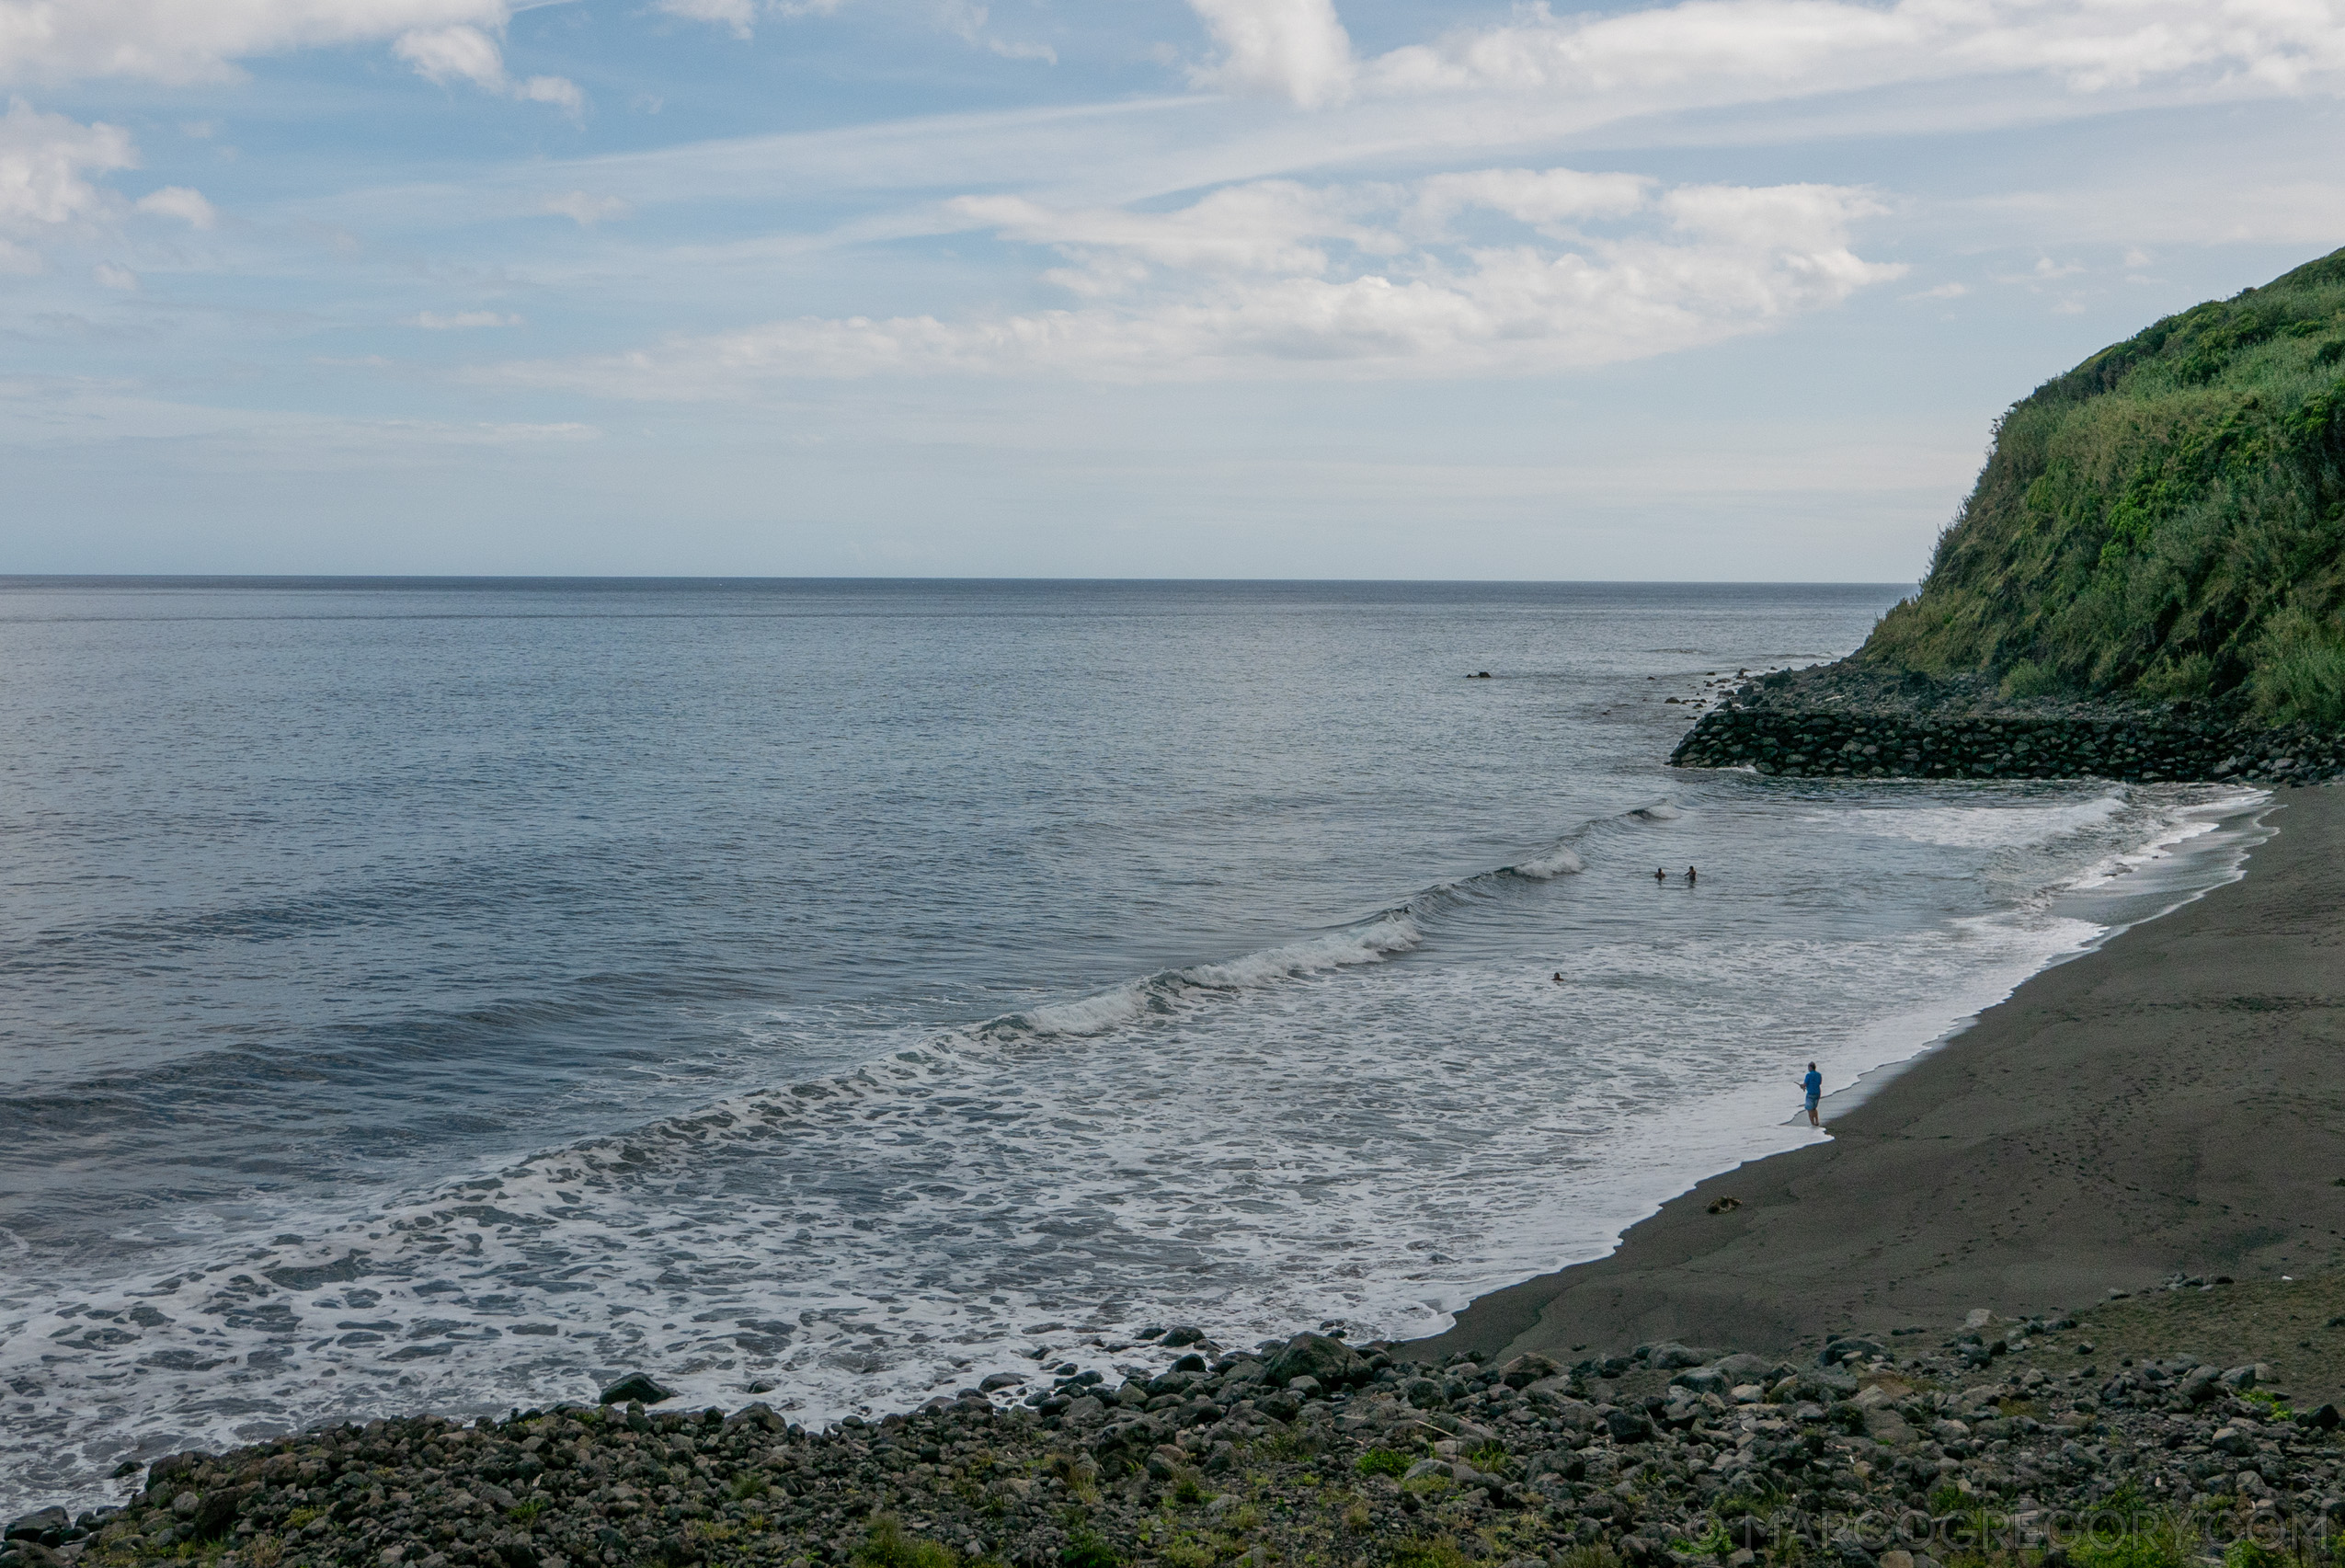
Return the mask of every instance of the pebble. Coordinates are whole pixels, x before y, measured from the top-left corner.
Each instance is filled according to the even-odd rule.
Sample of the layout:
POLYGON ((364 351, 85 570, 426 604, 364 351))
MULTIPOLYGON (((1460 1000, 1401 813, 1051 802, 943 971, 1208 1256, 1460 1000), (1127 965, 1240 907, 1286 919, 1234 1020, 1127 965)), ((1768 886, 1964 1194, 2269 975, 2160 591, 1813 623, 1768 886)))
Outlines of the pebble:
POLYGON ((1844 1336, 1810 1365, 1663 1345, 1563 1367, 1539 1356, 1413 1366, 1392 1348, 1305 1334, 1109 1389, 1096 1372, 1065 1377, 1006 1406, 974 1388, 911 1412, 809 1433, 761 1403, 735 1412, 567 1406, 465 1425, 429 1415, 322 1430, 223 1453, 159 1459, 121 1509, 34 1512, 6 1526, 3 1568, 1111 1568, 1117 1563, 1433 1562, 1440 1541, 1494 1567, 1630 1568, 1749 1568, 1803 1540, 1846 1568, 1937 1568, 1968 1550, 1950 1533, 1985 1508, 2026 1548, 2052 1545, 2055 1523, 2113 1504, 2311 1526, 2345 1505, 2334 1407, 2291 1417, 2273 1393, 2184 1356, 2145 1361, 2095 1384, 2082 1371, 2024 1387, 1973 1355, 2074 1322, 1977 1323, 1932 1349, 1892 1355, 1886 1336, 1844 1336))

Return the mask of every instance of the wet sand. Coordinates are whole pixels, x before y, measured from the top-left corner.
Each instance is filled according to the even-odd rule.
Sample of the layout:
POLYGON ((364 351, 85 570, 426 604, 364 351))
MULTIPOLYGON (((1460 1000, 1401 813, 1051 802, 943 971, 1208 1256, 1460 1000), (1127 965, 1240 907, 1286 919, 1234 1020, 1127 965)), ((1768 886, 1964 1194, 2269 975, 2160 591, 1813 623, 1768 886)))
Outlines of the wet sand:
POLYGON ((2284 790, 2242 879, 2031 979, 1963 1034, 1830 1123, 1833 1141, 1758 1161, 1702 1183, 1628 1231, 1613 1255, 1527 1281, 1475 1300, 1449 1333, 1413 1345, 1416 1353, 1611 1352, 1650 1340, 1790 1352, 1840 1332, 1954 1327, 1975 1307, 2005 1317, 2090 1307, 2116 1289, 2141 1291, 2174 1274, 2260 1279, 2313 1275, 2345 1257, 2345 789, 2284 790))

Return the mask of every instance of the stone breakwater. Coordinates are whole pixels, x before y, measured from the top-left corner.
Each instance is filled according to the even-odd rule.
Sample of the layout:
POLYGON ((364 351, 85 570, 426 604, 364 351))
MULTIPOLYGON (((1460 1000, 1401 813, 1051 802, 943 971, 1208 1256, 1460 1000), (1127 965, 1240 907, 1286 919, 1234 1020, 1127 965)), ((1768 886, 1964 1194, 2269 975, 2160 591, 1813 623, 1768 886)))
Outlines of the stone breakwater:
POLYGON ((1966 1332, 1924 1352, 1894 1334, 1836 1339, 1802 1362, 1661 1344, 1564 1368, 1539 1357, 1419 1365, 1310 1333, 1232 1355, 1204 1343, 1163 1372, 1111 1385, 1093 1372, 1049 1380, 1011 1405, 975 1389, 909 1413, 808 1432, 764 1407, 668 1413, 637 1402, 515 1413, 505 1420, 387 1419, 154 1462, 122 1507, 36 1514, 9 1525, 2 1568, 564 1568, 756 1564, 923 1568, 1393 1564, 1400 1568, 1754 1568, 1759 1563, 1908 1568, 1986 1561, 2035 1568, 2175 1568, 2244 1550, 2329 1552, 2328 1530, 2345 1513, 2345 1459, 2333 1406, 2295 1415, 2263 1366, 2214 1367, 2183 1355, 2102 1368, 2074 1319, 1996 1321, 1980 1312, 1966 1332))
POLYGON ((2181 704, 2008 702, 1976 682, 1937 683, 1830 667, 1768 678, 1744 686, 1695 725, 1671 756, 1672 765, 1688 767, 1750 766, 1764 773, 1816 776, 2000 779, 2101 777, 2132 781, 2234 780, 2262 784, 2318 782, 2345 773, 2345 737, 2298 730, 2265 731, 2246 726, 2232 714, 2181 704))

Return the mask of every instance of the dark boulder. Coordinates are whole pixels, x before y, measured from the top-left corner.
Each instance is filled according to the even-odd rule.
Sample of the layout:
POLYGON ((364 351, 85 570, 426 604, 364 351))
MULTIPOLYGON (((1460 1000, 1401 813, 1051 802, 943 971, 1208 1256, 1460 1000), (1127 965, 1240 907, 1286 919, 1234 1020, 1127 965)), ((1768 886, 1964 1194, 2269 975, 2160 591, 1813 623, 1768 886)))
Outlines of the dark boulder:
POLYGON ((226 1535, 236 1520, 241 1499, 236 1490, 224 1490, 205 1495, 189 1523, 193 1539, 200 1541, 215 1540, 226 1535))
POLYGON ((1264 1369, 1264 1380, 1274 1387, 1286 1388, 1297 1378, 1308 1377, 1331 1389, 1367 1380, 1374 1375, 1366 1359, 1344 1342, 1322 1334, 1306 1333, 1296 1335, 1270 1357, 1264 1369))
POLYGON ((1647 1442, 1653 1436, 1654 1427, 1652 1419, 1641 1411, 1615 1409, 1606 1413, 1605 1419, 1607 1430, 1616 1443, 1647 1442))
POLYGON ((635 1372, 627 1375, 602 1391, 598 1402, 604 1405, 639 1402, 647 1405, 664 1402, 676 1397, 673 1392, 661 1387, 646 1373, 635 1372))
POLYGON ((66 1510, 58 1506, 50 1506, 21 1516, 9 1523, 0 1534, 0 1539, 14 1541, 22 1539, 38 1540, 51 1546, 58 1544, 63 1531, 70 1528, 71 1521, 66 1510))

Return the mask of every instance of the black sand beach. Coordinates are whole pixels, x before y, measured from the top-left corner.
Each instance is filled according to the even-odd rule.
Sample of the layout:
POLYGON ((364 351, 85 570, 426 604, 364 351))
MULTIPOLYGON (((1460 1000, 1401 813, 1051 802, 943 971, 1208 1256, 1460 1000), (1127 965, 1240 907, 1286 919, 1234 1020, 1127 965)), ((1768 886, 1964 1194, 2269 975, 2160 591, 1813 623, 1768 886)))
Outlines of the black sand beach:
POLYGON ((1612 1256, 1527 1281, 1477 1300, 1450 1333, 1407 1347, 1428 1358, 1471 1348, 1500 1359, 1534 1350, 1565 1360, 1653 1339, 1786 1351, 1842 1332, 1958 1326, 1974 1308, 2008 1317, 2084 1308, 2175 1276, 2297 1278, 2335 1266, 2345 1228, 2345 793, 2306 788, 2284 793, 2270 820, 2279 832, 2252 853, 2245 878, 2030 980, 1971 1029, 1832 1122, 1833 1141, 1755 1162, 1702 1183, 1630 1230, 1612 1256))

